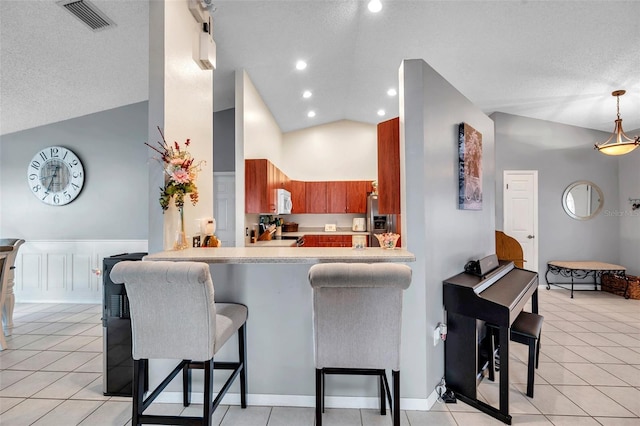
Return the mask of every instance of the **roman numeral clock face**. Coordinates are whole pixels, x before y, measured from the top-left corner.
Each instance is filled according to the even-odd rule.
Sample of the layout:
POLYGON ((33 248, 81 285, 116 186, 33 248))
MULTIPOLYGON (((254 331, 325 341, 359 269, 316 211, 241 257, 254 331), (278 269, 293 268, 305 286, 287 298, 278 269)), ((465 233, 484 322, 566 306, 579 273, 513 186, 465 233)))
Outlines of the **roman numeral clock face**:
POLYGON ((28 184, 33 194, 44 203, 55 206, 66 205, 75 199, 81 191, 84 181, 84 172, 82 164, 77 156, 71 151, 63 147, 53 146, 43 149, 34 155, 28 167, 28 184))

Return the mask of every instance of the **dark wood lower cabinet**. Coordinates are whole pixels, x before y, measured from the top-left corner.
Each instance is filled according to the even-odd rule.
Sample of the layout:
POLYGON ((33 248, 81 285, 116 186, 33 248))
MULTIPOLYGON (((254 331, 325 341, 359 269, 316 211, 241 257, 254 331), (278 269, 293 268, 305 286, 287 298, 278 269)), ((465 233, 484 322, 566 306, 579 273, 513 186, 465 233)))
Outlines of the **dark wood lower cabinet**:
POLYGON ((305 240, 304 247, 352 247, 352 235, 305 235, 304 240, 305 240))

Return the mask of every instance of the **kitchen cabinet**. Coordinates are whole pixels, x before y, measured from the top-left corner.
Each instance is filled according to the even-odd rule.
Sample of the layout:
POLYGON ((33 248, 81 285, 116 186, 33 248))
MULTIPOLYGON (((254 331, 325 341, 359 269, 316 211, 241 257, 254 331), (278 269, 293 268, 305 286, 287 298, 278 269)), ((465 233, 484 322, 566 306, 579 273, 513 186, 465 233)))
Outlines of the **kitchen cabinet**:
POLYGON ((292 201, 292 213, 295 214, 306 213, 306 195, 305 182, 301 181, 291 180, 288 184, 288 189, 291 193, 292 201))
POLYGON ((368 193, 372 192, 371 181, 347 181, 346 204, 346 213, 359 213, 366 214, 367 204, 367 197, 368 193))
POLYGON ((371 183, 368 181, 331 181, 327 183, 327 213, 359 213, 366 214, 366 209, 367 193, 371 191, 371 183))
POLYGON ((346 207, 347 201, 347 181, 331 181, 327 183, 327 192, 326 213, 346 213, 347 209, 346 207))
POLYGON ((352 247, 352 235, 304 235, 304 247, 352 247))
POLYGON ((305 182, 306 213, 327 213, 327 182, 305 182))
POLYGON ((304 242, 302 247, 318 247, 318 235, 305 235, 303 238, 304 242))
POLYGON ((267 159, 249 159, 245 161, 245 213, 271 213, 275 211, 277 202, 275 192, 276 189, 283 188, 288 184, 289 179, 283 172, 267 159))
POLYGON ((365 214, 367 195, 371 190, 371 181, 337 181, 309 182, 293 180, 267 159, 247 159, 245 163, 245 213, 273 213, 276 208, 275 190, 282 188, 292 193, 292 214, 311 213, 343 213, 365 214))
POLYGON ((399 118, 395 118, 378 124, 377 129, 378 155, 378 210, 380 214, 400 214, 400 157, 399 134, 399 118))

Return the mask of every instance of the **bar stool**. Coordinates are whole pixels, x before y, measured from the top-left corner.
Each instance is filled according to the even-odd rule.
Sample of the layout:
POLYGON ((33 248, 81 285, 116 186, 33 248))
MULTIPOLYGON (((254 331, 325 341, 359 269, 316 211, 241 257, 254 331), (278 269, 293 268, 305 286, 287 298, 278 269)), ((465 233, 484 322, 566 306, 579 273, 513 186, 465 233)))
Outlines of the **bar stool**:
MULTIPOLYGON (((524 344, 528 346, 528 360, 527 387, 526 396, 533 398, 534 394, 534 388, 535 370, 539 365, 540 341, 542 328, 544 317, 538 314, 522 311, 518 316, 511 326, 510 333, 510 340, 515 342, 524 344)), ((487 329, 489 330, 491 346, 489 354, 489 379, 493 381, 495 366, 493 354, 495 353, 496 342, 499 334, 499 329, 495 326, 487 323, 487 329)))
POLYGON ((4 238, 0 240, 0 246, 10 247, 7 257, 7 269, 3 278, 0 282, 4 296, 3 302, 0 305, 0 309, 2 313, 2 323, 4 335, 11 336, 13 328, 13 314, 15 303, 14 287, 15 283, 14 279, 15 275, 15 263, 18 251, 21 245, 25 243, 25 240, 13 238, 4 238))
POLYGON ((204 263, 160 261, 156 262, 122 261, 113 266, 110 277, 115 284, 124 282, 129 300, 132 332, 132 354, 134 362, 133 404, 132 425, 163 424, 189 425, 196 424, 211 425, 212 415, 234 380, 239 375, 242 408, 246 408, 246 342, 245 325, 248 313, 245 305, 214 302, 214 289, 208 265, 204 263), (183 372, 184 406, 190 404, 191 372, 194 368, 204 369, 204 404, 203 417, 160 416, 142 414, 178 373, 183 372), (176 359, 181 360, 169 375, 144 400, 144 391, 149 359, 176 359), (237 330, 240 356, 238 362, 213 362, 214 355, 237 330), (213 369, 224 369, 233 371, 214 400, 213 397, 213 369))
POLYGON ((385 393, 390 402, 394 426, 400 426, 400 345, 403 291, 410 286, 412 270, 406 265, 387 263, 369 264, 335 263, 314 265, 310 268, 309 279, 313 292, 314 353, 316 372, 316 426, 321 426, 325 390, 324 379, 326 374, 341 374, 374 375, 379 377, 381 415, 386 414, 385 393), (392 369, 393 385, 393 403, 385 370, 392 369))

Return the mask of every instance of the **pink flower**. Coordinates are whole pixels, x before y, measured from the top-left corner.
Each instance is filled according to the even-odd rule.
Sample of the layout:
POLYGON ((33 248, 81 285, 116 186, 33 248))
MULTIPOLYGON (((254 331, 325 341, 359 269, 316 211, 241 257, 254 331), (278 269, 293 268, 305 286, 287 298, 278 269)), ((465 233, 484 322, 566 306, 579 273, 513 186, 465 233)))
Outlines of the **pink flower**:
POLYGON ((188 171, 183 169, 175 169, 171 174, 171 179, 179 183, 185 184, 190 182, 190 175, 188 171))

